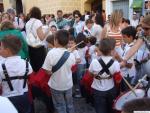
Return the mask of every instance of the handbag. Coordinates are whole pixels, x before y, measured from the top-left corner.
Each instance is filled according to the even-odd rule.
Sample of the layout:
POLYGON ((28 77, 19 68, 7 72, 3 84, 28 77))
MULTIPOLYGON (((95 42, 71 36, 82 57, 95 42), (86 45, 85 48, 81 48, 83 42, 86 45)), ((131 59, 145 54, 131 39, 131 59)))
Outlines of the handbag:
POLYGON ((27 32, 26 40, 28 45, 35 48, 42 46, 42 42, 37 35, 36 37, 32 31, 33 27, 33 26, 36 20, 34 21, 33 22, 30 28, 30 32, 28 34, 27 32))

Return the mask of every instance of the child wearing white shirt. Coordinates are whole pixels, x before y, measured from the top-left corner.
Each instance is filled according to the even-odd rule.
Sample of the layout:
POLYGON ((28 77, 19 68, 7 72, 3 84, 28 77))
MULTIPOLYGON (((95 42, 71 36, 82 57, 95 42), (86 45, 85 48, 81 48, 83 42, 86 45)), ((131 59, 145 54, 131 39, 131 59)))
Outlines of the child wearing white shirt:
POLYGON ((91 62, 89 69, 89 70, 91 74, 94 78, 93 82, 91 86, 93 89, 94 104, 96 112, 97 113, 114 113, 114 110, 112 108, 113 100, 115 99, 116 95, 117 92, 116 92, 114 80, 113 78, 116 73, 120 73, 120 68, 119 64, 116 60, 115 61, 111 55, 111 52, 115 47, 115 44, 112 44, 112 42, 116 41, 114 39, 110 38, 105 38, 100 41, 100 46, 99 48, 102 54, 101 58, 99 60, 95 59, 91 62), (113 45, 114 47, 112 47, 113 45))
POLYGON ((29 63, 21 58, 20 56, 17 56, 17 54, 20 50, 21 46, 21 42, 16 36, 10 35, 5 37, 4 38, 1 42, 1 44, 0 55, 5 58, 3 62, 0 65, 0 77, 2 89, 2 96, 7 97, 8 97, 10 101, 11 101, 18 111, 20 113, 26 113, 30 111, 31 109, 31 108, 28 96, 27 78, 28 75, 32 73, 32 69, 29 63))
POLYGON ((47 55, 42 68, 46 70, 49 73, 51 73, 53 74, 52 75, 48 83, 49 87, 50 85, 52 97, 53 103, 57 113, 74 113, 73 101, 72 96, 72 89, 73 85, 72 78, 72 73, 71 68, 75 63, 75 58, 73 54, 71 53, 69 53, 69 57, 68 58, 65 62, 57 71, 53 73, 52 73, 52 71, 52 67, 55 66, 60 59, 64 53, 65 52, 67 51, 66 47, 68 43, 69 39, 69 33, 65 30, 58 30, 55 35, 54 42, 55 48, 49 51, 47 55))

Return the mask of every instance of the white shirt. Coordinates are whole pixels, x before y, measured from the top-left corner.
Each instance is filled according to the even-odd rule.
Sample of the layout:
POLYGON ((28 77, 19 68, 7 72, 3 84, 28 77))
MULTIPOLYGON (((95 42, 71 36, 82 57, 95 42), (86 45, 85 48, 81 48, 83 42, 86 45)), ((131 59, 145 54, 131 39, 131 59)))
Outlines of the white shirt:
POLYGON ((100 25, 94 23, 94 24, 91 31, 92 36, 95 36, 97 39, 97 41, 100 41, 101 37, 99 36, 101 36, 102 28, 100 25))
MULTIPOLYGON (((132 57, 126 62, 134 64, 133 65, 130 70, 130 68, 126 68, 126 67, 121 69, 121 73, 124 77, 128 77, 126 76, 129 75, 129 77, 134 77, 136 73, 134 62, 134 57, 132 57)), ((123 51, 122 58, 124 58, 127 53, 133 45, 133 43, 129 44, 130 45, 126 44, 123 51)))
MULTIPOLYGON (((75 63, 75 58, 73 54, 71 52, 70 55, 66 62, 63 65, 59 70, 52 74, 52 75, 48 83, 49 86, 53 89, 62 91, 67 90, 71 88, 72 88, 73 84, 72 79, 72 73, 71 68, 75 63)), ((55 66, 60 59, 64 53, 66 51, 68 51, 64 48, 53 48, 53 49, 49 51, 47 55, 44 63, 42 68, 46 70, 50 71, 52 70, 52 66, 55 66)))
POLYGON ((18 112, 14 106, 10 101, 8 98, 4 97, 1 97, 0 95, 0 113, 18 113, 18 112))
POLYGON ((95 52, 96 47, 97 46, 93 45, 89 47, 89 54, 91 57, 90 63, 92 60, 93 59, 94 59, 96 55, 95 52))
POLYGON ((138 19, 134 20, 132 18, 131 22, 131 26, 134 26, 136 28, 139 23, 139 20, 138 19))
POLYGON ((72 52, 75 58, 76 59, 80 59, 80 56, 77 50, 75 50, 72 52))
POLYGON ((25 25, 22 19, 20 17, 19 20, 17 16, 16 18, 15 16, 13 24, 15 27, 16 28, 23 29, 25 25))
POLYGON ((87 45, 86 47, 82 48, 78 48, 78 52, 81 59, 81 62, 78 64, 86 64, 86 62, 85 58, 86 52, 88 49, 87 45))
MULTIPOLYGON (((105 79, 99 80, 94 78, 93 82, 91 87, 94 89, 98 90, 99 91, 106 91, 112 89, 114 86, 114 82, 113 78, 109 79, 105 79)), ((96 73, 98 74, 102 69, 102 67, 97 59, 94 59, 91 63, 89 69, 90 72, 92 73, 96 73)), ((113 66, 110 66, 109 70, 112 75, 117 72, 120 72, 120 66, 118 62, 117 61, 113 61, 115 62, 111 65, 113 66)), ((106 64, 113 58, 110 56, 101 56, 102 59, 105 63, 106 64)), ((106 74, 107 73, 103 73, 102 76, 105 76, 106 74)))
MULTIPOLYGON (((24 79, 18 80, 20 79, 12 80, 11 81, 12 85, 14 89, 13 91, 10 91, 10 89, 8 85, 7 81, 3 81, 1 80, 6 78, 5 77, 5 76, 3 72, 2 66, 0 66, 0 81, 2 81, 2 89, 3 89, 2 96, 6 97, 10 97, 15 96, 23 95, 23 93, 28 91, 27 85, 26 84, 26 88, 23 88, 24 79)), ((16 76, 24 76, 26 69, 26 61, 20 58, 22 57, 19 56, 14 56, 6 58, 5 58, 4 62, 9 76, 11 77, 16 76)), ((28 75, 32 73, 32 69, 29 63, 29 70, 28 75)))
POLYGON ((33 18, 31 18, 26 24, 26 33, 30 33, 31 31, 36 37, 37 35, 37 30, 38 28, 43 26, 42 22, 40 20, 33 18))
POLYGON ((83 31, 83 28, 85 24, 83 21, 79 21, 78 23, 75 22, 73 26, 73 27, 75 30, 77 34, 83 31))

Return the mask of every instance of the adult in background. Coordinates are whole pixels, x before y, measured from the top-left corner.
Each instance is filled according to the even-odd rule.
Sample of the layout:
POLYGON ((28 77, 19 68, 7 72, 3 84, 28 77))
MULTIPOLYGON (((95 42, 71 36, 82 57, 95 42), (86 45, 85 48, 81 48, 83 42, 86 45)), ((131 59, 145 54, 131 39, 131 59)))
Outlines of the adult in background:
POLYGON ((92 28, 92 35, 96 37, 97 39, 97 41, 99 41, 101 37, 99 36, 101 36, 102 28, 104 25, 104 23, 102 15, 98 14, 93 14, 91 17, 91 18, 94 22, 94 24, 92 28))
POLYGON ((122 20, 123 14, 121 10, 117 10, 113 11, 111 15, 110 22, 104 26, 104 27, 101 34, 101 38, 110 37, 115 39, 116 41, 116 45, 115 49, 116 51, 119 55, 120 56, 122 55, 122 51, 121 47, 122 41, 121 26, 120 26, 122 22, 122 20))
POLYGON ((12 22, 8 21, 6 21, 2 23, 1 24, 0 39, 1 41, 5 36, 9 35, 13 35, 20 39, 22 43, 22 46, 18 54, 20 56, 21 56, 22 59, 24 59, 28 58, 28 47, 26 42, 20 30, 15 29, 15 28, 12 22))
POLYGON ((10 8, 10 9, 7 10, 7 13, 10 15, 14 25, 16 29, 22 30, 23 29, 25 25, 22 19, 20 18, 18 17, 20 16, 16 17, 16 15, 15 10, 10 8))
POLYGON ((44 33, 42 29, 43 24, 42 23, 40 20, 41 18, 41 10, 37 7, 33 7, 30 11, 30 18, 28 22, 26 24, 26 30, 27 36, 30 32, 31 33, 35 36, 35 38, 39 39, 41 43, 35 47, 31 44, 29 46, 29 57, 31 65, 34 71, 37 72, 42 66, 46 56, 46 50, 44 46, 45 44, 43 40, 45 39, 48 33, 49 32, 44 33))
POLYGON ((136 27, 139 23, 139 18, 138 20, 137 15, 135 11, 133 14, 133 16, 131 20, 131 26, 134 26, 136 29, 136 27))
POLYGON ((75 38, 81 31, 82 33, 83 28, 85 24, 84 21, 81 20, 82 15, 81 15, 80 11, 75 11, 73 14, 75 20, 74 23, 73 27, 74 29, 74 34, 75 38))
POLYGON ((63 11, 62 10, 58 10, 57 13, 57 18, 56 22, 58 29, 66 29, 66 28, 68 25, 68 21, 67 20, 63 18, 63 11))

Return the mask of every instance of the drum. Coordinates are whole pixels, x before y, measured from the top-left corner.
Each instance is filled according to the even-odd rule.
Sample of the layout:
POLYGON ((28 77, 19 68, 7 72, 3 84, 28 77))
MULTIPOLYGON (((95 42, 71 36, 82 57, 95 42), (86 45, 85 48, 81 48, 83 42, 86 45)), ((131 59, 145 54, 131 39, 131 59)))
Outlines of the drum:
POLYGON ((147 97, 150 97, 150 87, 147 91, 147 97))
POLYGON ((147 75, 150 76, 150 68, 149 70, 150 64, 150 60, 149 60, 145 63, 144 64, 144 70, 147 75))
POLYGON ((126 92, 123 94, 122 94, 118 97, 117 98, 114 103, 113 108, 117 111, 119 112, 117 113, 121 113, 122 108, 125 103, 131 100, 141 98, 145 96, 145 90, 141 89, 135 89, 135 92, 137 96, 135 96, 135 94, 131 91, 126 92))

